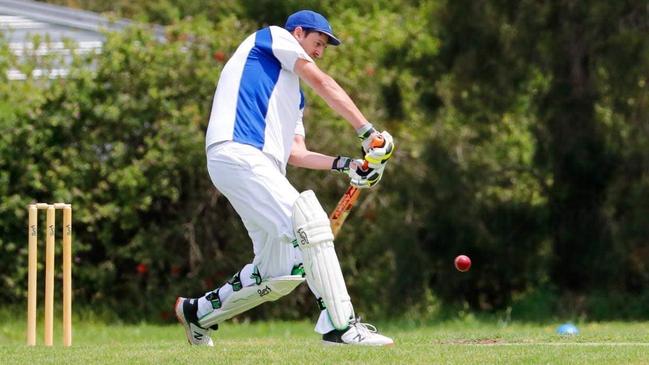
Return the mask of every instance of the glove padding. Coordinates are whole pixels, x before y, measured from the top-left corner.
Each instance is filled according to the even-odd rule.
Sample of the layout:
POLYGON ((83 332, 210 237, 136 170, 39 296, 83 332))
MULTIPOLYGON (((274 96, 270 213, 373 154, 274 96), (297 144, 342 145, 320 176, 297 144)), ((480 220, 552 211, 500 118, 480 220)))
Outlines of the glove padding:
POLYGON ((350 177, 350 184, 355 187, 363 189, 372 187, 378 183, 382 177, 385 166, 385 164, 380 164, 378 168, 367 167, 367 169, 363 169, 364 160, 360 159, 356 159, 354 160, 348 157, 338 156, 334 161, 332 165, 332 170, 333 170, 345 173, 350 177))
POLYGON ((395 147, 392 136, 386 131, 380 132, 374 131, 362 141, 362 147, 364 155, 364 159, 368 161, 369 167, 376 169, 380 169, 384 168, 385 164, 391 157, 395 147), (377 145, 377 139, 383 141, 382 145, 377 145))
POLYGON ((350 158, 342 156, 337 156, 334 160, 332 166, 332 171, 342 172, 345 173, 349 170, 351 162, 354 160, 350 158))

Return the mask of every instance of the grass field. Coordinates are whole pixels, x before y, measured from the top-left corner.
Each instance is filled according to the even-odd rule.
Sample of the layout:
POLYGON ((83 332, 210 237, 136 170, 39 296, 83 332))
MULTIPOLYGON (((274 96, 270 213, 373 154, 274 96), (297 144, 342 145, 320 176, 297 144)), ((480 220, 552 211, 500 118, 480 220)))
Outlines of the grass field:
MULTIPOLYGON (((107 325, 88 320, 76 320, 72 348, 61 347, 60 326, 55 329, 55 346, 30 348, 25 345, 25 324, 23 320, 3 318, 0 328, 0 364, 259 364, 542 364, 649 364, 649 323, 619 322, 580 324, 580 335, 572 337, 561 337, 555 334, 556 324, 499 323, 473 319, 418 326, 404 323, 378 323, 382 332, 394 338, 397 346, 389 348, 362 348, 345 346, 323 347, 310 322, 262 322, 238 324, 226 323, 214 336, 215 348, 198 348, 187 345, 181 327, 176 325, 107 325)), ((42 343, 42 331, 37 340, 42 343)))

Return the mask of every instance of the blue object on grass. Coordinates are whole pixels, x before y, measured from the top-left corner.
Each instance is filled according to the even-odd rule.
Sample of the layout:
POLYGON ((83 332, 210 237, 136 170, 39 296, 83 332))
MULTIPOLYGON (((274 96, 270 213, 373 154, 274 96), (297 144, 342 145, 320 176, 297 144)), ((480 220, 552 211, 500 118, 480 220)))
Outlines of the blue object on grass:
POLYGON ((572 336, 580 334, 578 328, 574 325, 570 323, 566 323, 561 325, 556 330, 557 334, 564 336, 572 336))

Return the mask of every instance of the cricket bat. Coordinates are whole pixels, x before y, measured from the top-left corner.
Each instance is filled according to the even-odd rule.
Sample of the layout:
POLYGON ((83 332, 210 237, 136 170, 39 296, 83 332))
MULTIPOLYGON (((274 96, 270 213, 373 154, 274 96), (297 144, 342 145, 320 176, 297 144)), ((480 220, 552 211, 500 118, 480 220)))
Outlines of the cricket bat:
MULTIPOLYGON (((360 193, 360 189, 351 185, 341 198, 329 217, 332 231, 335 239, 336 237, 353 206, 358 199, 360 193)), ((379 134, 371 143, 372 147, 381 147, 385 142, 379 134)), ((368 162, 364 161, 363 169, 367 169, 368 162)))

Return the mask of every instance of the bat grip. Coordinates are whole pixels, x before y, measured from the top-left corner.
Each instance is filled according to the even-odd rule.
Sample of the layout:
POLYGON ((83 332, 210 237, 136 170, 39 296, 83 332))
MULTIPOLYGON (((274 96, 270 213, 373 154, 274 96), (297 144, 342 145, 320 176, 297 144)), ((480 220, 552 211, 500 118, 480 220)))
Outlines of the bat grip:
MULTIPOLYGON (((372 148, 379 148, 384 146, 385 145, 385 141, 382 135, 378 134, 376 134, 373 138, 370 144, 371 149, 372 148)), ((368 161, 364 159, 363 164, 361 167, 361 170, 366 171, 367 171, 369 167, 369 163, 368 161)))

